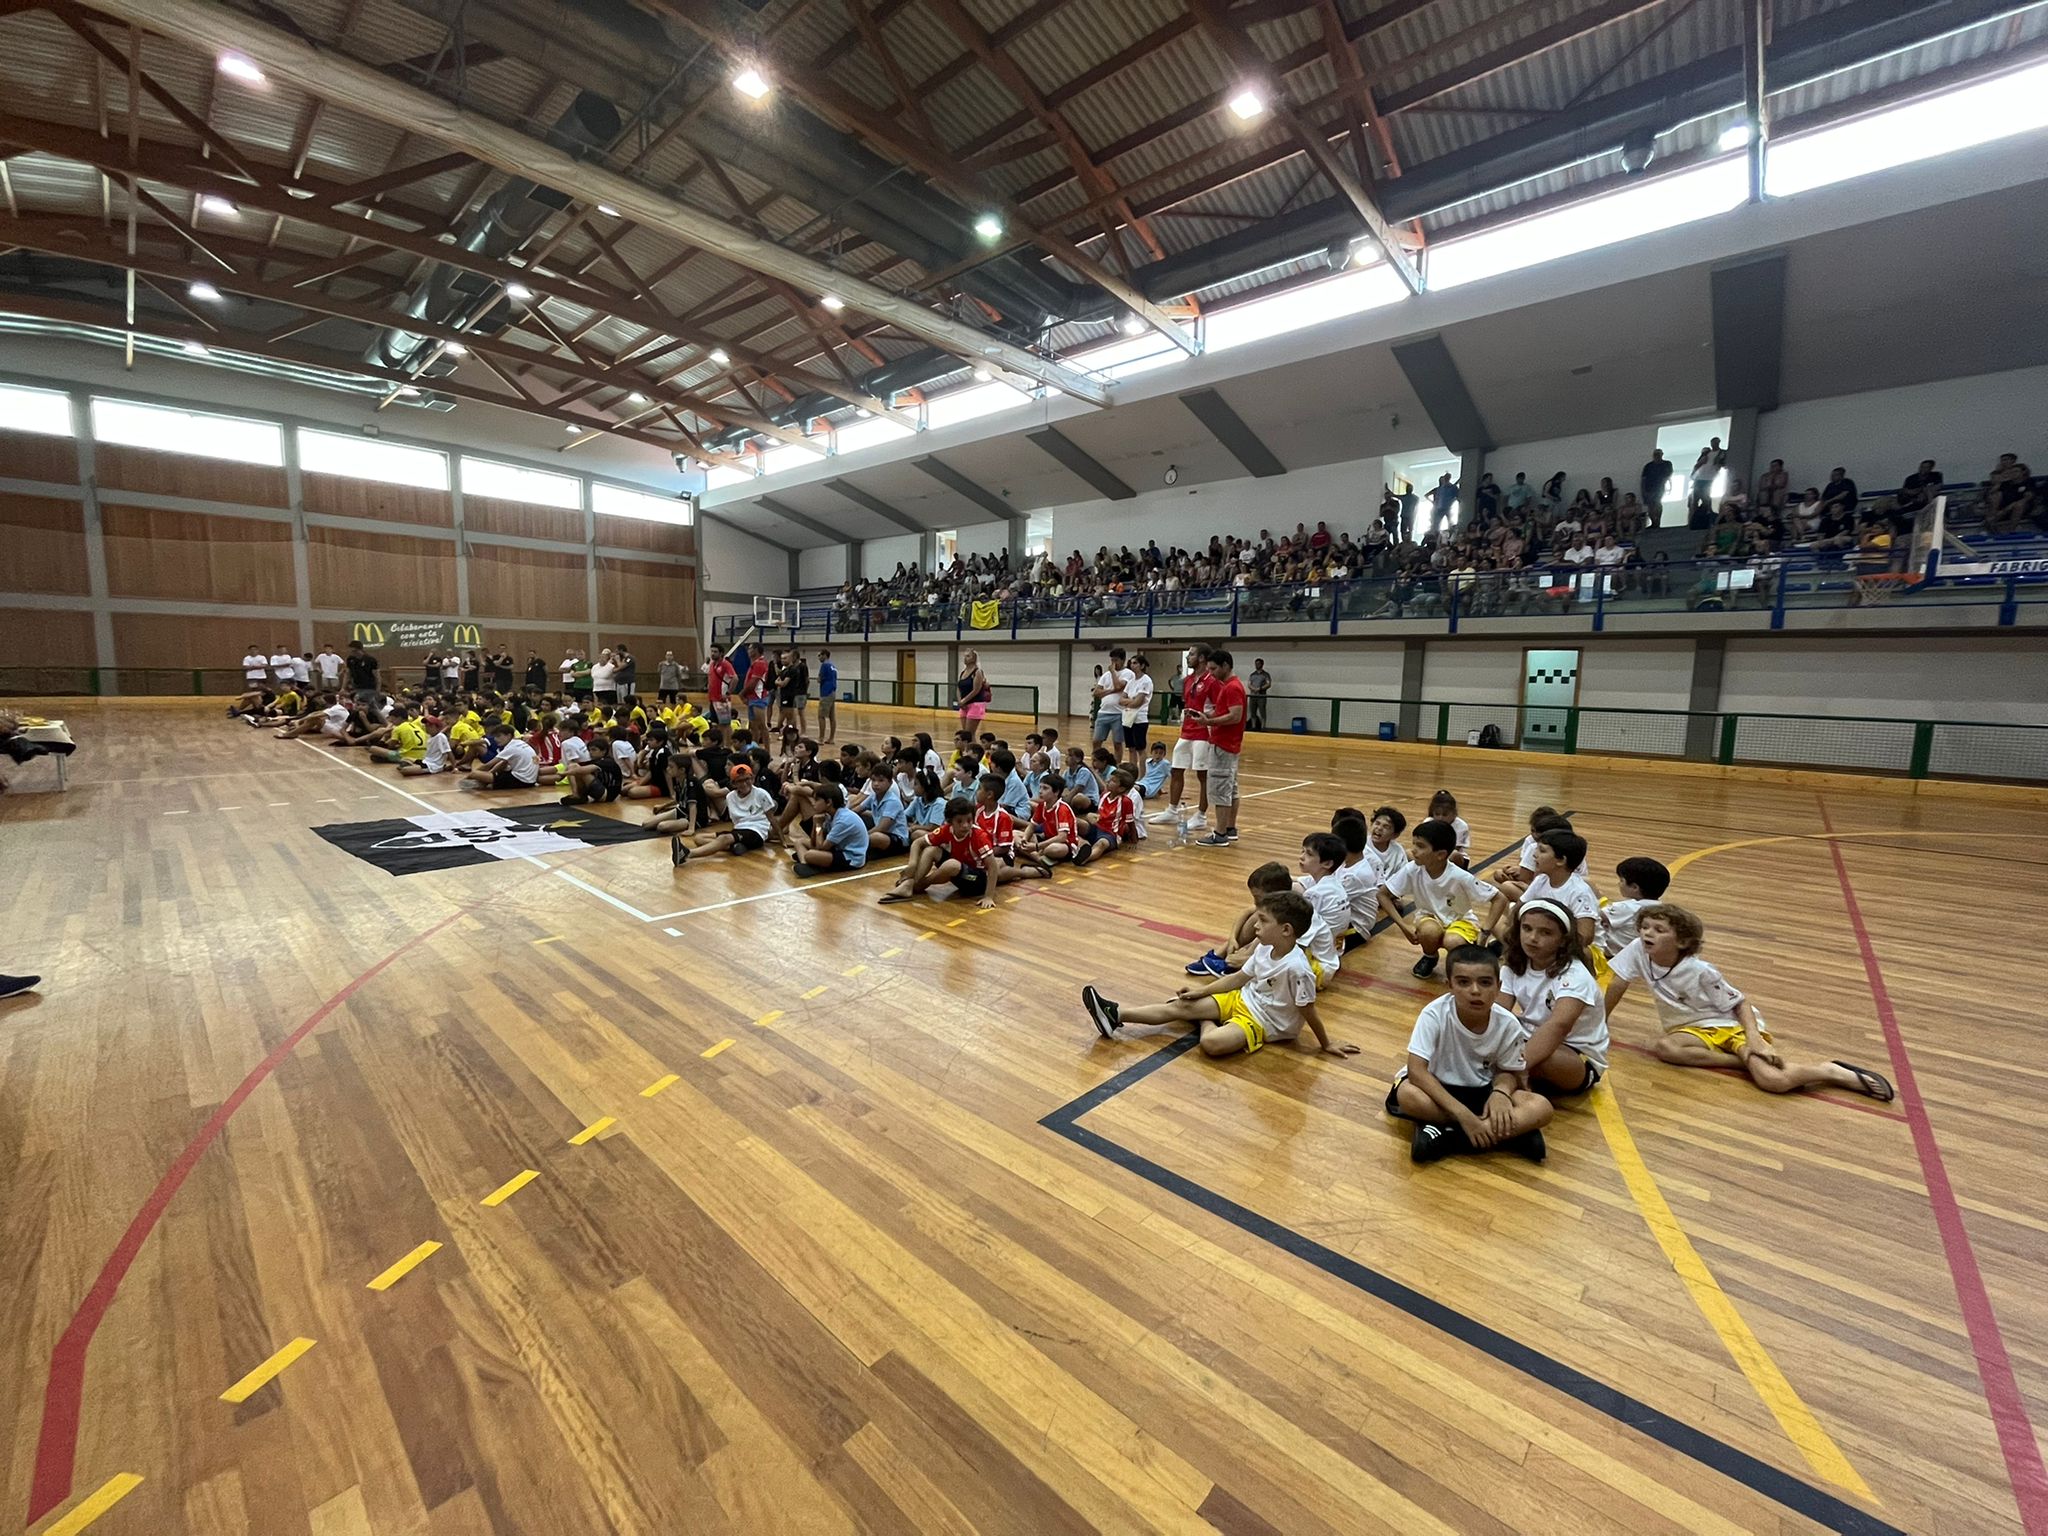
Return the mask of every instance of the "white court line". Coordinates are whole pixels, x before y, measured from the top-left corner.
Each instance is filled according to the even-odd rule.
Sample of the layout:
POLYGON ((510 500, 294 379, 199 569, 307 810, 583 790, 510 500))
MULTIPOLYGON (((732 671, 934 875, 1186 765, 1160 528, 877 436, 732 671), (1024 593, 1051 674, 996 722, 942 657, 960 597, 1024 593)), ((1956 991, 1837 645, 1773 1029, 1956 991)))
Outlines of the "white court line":
POLYGON ((829 879, 807 879, 804 883, 653 916, 644 920, 658 922, 730 908, 734 906, 799 894, 826 887, 886 874, 901 874, 901 865, 893 865, 829 879))
POLYGON ((644 922, 653 922, 661 919, 644 912, 628 903, 592 885, 563 869, 554 869, 557 876, 644 922))
POLYGON ((347 770, 413 802, 428 811, 438 813, 442 808, 368 771, 342 760, 331 753, 317 747, 309 740, 300 739, 298 743, 303 747, 314 752, 333 766, 347 770))
POLYGON ((1296 789, 1313 786, 1317 781, 1311 780, 1294 782, 1240 796, 1240 801, 1285 792, 1296 789))

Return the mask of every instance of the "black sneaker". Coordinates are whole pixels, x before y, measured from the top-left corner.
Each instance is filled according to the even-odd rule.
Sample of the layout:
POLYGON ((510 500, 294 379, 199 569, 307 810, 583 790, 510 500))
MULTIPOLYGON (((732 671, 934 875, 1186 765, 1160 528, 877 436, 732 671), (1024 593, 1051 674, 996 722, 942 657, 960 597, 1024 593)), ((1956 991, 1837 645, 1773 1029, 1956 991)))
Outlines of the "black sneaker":
POLYGON ((671 841, 672 867, 681 867, 687 862, 690 856, 690 850, 681 835, 673 835, 671 841))
POLYGON ((1411 1144, 1411 1159, 1418 1163, 1433 1162, 1454 1154, 1471 1150, 1469 1141, 1462 1129, 1454 1125, 1441 1125, 1429 1123, 1418 1123, 1411 1144))
POLYGON ((1232 845, 1232 838, 1223 831, 1215 831, 1206 836, 1195 841, 1194 846, 1215 848, 1228 847, 1232 845))
POLYGON ((1505 1149, 1515 1152, 1533 1162, 1543 1162, 1547 1155, 1546 1142, 1540 1130, 1534 1129, 1511 1139, 1505 1145, 1505 1149))
POLYGON ((1425 955, 1415 963, 1410 973, 1419 978, 1425 978, 1431 976, 1435 970, 1438 959, 1433 955, 1425 955))
POLYGON ((1082 992, 1082 1001, 1100 1035, 1105 1038, 1112 1038, 1120 1026, 1119 1011, 1115 1003, 1102 997, 1098 990, 1092 986, 1085 986, 1082 992))
POLYGON ((1092 855, 1095 845, 1090 841, 1085 841, 1076 845, 1072 852, 1070 862, 1074 867, 1080 867, 1086 864, 1092 855))
POLYGON ((1239 836, 1237 828, 1234 826, 1226 830, 1222 834, 1230 843, 1235 844, 1239 836))
POLYGON ((9 998, 23 994, 37 988, 41 981, 41 977, 36 975, 18 976, 0 975, 0 999, 9 998))

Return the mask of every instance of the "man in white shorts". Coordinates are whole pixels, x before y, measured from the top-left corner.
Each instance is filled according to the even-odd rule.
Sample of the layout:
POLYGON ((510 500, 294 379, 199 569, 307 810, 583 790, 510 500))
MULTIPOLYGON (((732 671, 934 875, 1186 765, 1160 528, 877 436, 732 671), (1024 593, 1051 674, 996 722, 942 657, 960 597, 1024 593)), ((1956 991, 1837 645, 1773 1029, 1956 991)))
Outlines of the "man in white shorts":
POLYGON ((1187 652, 1180 732, 1172 750, 1167 807, 1149 818, 1156 823, 1184 821, 1188 830, 1206 829, 1209 798, 1207 778, 1210 760, 1210 731, 1202 712, 1216 683, 1207 670, 1212 648, 1199 642, 1187 652), (1193 770, 1197 781, 1198 806, 1193 816, 1187 816, 1183 808, 1184 783, 1186 771, 1193 770))

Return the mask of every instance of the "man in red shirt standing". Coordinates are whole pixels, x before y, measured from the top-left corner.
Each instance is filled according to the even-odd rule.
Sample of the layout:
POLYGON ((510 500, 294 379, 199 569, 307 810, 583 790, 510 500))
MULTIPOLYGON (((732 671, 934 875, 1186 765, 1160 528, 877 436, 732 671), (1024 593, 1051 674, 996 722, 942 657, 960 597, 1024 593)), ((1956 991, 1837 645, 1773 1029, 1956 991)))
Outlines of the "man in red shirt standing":
POLYGON ((1198 643, 1188 650, 1180 731, 1172 752, 1167 807, 1151 816, 1152 823, 1184 821, 1187 829, 1197 830, 1207 827, 1206 813, 1211 799, 1208 784, 1210 730, 1201 713, 1213 683, 1206 666, 1212 652, 1205 644, 1198 643), (1187 817, 1183 807, 1184 775, 1191 768, 1197 780, 1198 807, 1193 817, 1187 817))
POLYGON ((741 691, 748 712, 749 726, 753 730, 756 741, 766 743, 769 737, 769 712, 771 703, 770 680, 770 664, 765 651, 757 651, 750 662, 741 691))
POLYGON ((730 701, 731 693, 738 687, 738 675, 721 645, 712 645, 707 669, 707 705, 714 722, 729 725, 733 719, 733 707, 730 701))
POLYGON ((1216 829, 1197 846, 1229 847, 1237 841, 1238 767, 1246 721, 1247 693, 1244 683, 1232 673, 1233 659, 1228 651, 1219 649, 1210 653, 1207 664, 1213 681, 1203 699, 1203 714, 1209 735, 1207 792, 1215 811, 1216 829))

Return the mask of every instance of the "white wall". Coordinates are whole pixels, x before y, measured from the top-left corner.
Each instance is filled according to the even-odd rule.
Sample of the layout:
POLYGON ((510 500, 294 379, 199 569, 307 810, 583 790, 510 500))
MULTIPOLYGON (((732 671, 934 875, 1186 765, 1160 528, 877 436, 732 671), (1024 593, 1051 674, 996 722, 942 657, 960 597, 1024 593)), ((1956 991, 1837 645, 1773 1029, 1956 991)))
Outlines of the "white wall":
POLYGON ((1581 706, 1617 709, 1685 709, 1690 699, 1695 646, 1687 639, 1663 640, 1634 639, 1582 648, 1578 700, 1581 706))
POLYGON ((1163 546, 1204 544, 1212 534, 1232 533, 1251 538, 1263 527, 1272 529, 1276 537, 1292 530, 1296 522, 1328 521, 1334 531, 1360 532, 1378 507, 1381 460, 1378 456, 1261 479, 1247 477, 1188 488, 1158 488, 1121 502, 1100 498, 1050 508, 1053 554, 1062 561, 1075 548, 1091 559, 1100 546, 1138 548, 1155 537, 1163 546))
POLYGON ((1503 446, 1486 454, 1486 468, 1503 488, 1511 484, 1517 472, 1526 472, 1531 486, 1539 489, 1552 473, 1565 471, 1567 500, 1580 489, 1597 489, 1602 476, 1610 476, 1623 493, 1637 490, 1640 468, 1656 446, 1656 426, 1646 424, 1628 428, 1503 446))
POLYGON ((1399 699, 1404 649, 1399 643, 1366 643, 1339 648, 1325 643, 1264 641, 1245 636, 1229 643, 1236 672, 1247 676, 1262 656, 1272 680, 1271 696, 1276 700, 1301 695, 1399 699))
POLYGON ((1986 635, 1870 640, 1785 638, 1728 640, 1721 690, 1721 706, 1724 710, 2034 723, 2048 722, 2048 641, 2039 636, 1991 636, 1986 635))
POLYGON ((2001 452, 2015 452, 2038 469, 2044 459, 2043 430, 2048 421, 2048 366, 1788 404, 1759 418, 1756 463, 1760 473, 1772 458, 1783 458, 1796 487, 1824 484, 1832 466, 1843 465, 1864 491, 1894 488, 1926 458, 1933 457, 1948 480, 1981 480, 2001 452))
POLYGON ((920 537, 914 533, 866 541, 862 547, 862 574, 864 578, 879 579, 889 577, 898 563, 913 566, 919 562, 920 537))
POLYGON ((700 519, 700 580, 703 590, 770 596, 789 594, 789 552, 718 519, 700 519))
POLYGON ((829 586, 836 587, 848 579, 850 544, 802 550, 799 555, 799 587, 805 589, 829 586))
MULTIPOLYGON (((1060 646, 1056 644, 984 644, 979 648, 983 668, 992 682, 1001 685, 1032 686, 1038 688, 1038 706, 1042 715, 1050 716, 1059 712, 1058 690, 1060 646)), ((999 696, 998 703, 1008 702, 999 696)))
POLYGON ((957 556, 962 559, 978 554, 997 555, 1009 549, 1009 522, 1001 520, 962 526, 957 531, 957 556))

